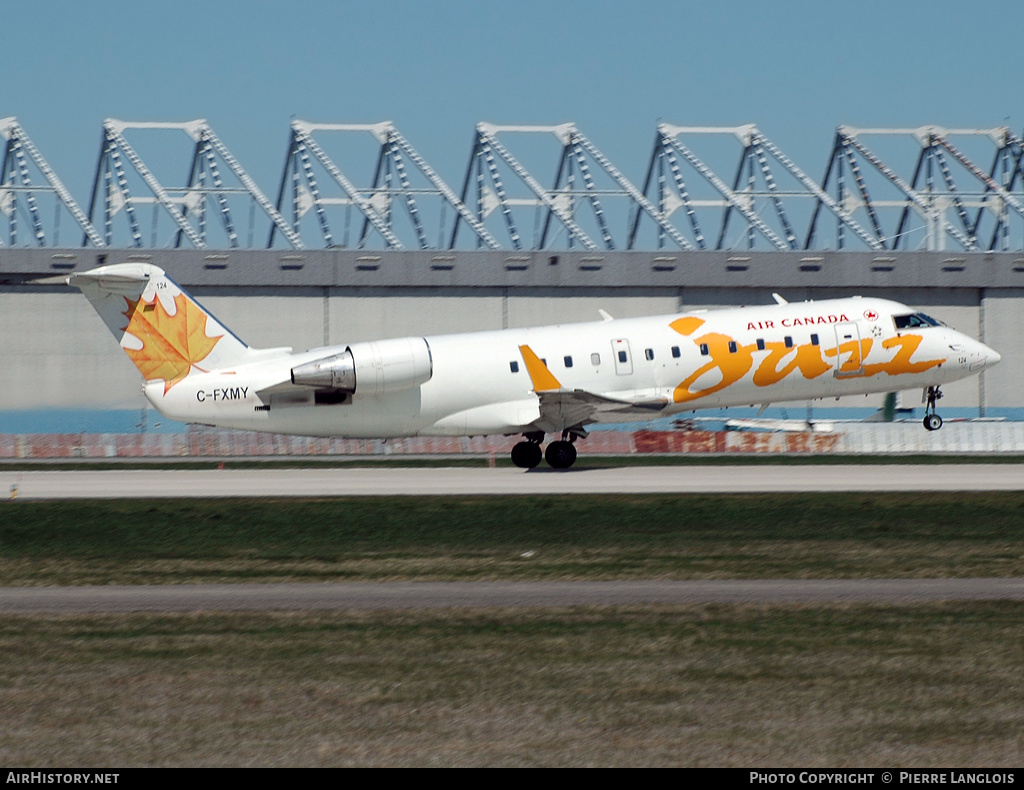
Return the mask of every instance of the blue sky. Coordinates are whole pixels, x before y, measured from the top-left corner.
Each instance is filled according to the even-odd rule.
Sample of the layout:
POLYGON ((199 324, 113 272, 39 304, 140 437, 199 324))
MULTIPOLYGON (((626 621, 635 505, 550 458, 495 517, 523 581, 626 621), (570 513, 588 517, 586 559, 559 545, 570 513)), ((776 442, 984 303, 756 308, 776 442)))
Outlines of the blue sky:
POLYGON ((16 115, 81 203, 86 201, 103 118, 181 121, 204 116, 268 193, 277 187, 291 116, 317 121, 357 123, 391 119, 453 185, 463 175, 475 122, 546 123, 573 121, 635 181, 641 181, 658 119, 685 125, 756 124, 817 178, 823 169, 836 124, 917 126, 928 123, 950 126, 1024 126, 1017 51, 1024 22, 1024 2, 877 1, 837 3, 807 0, 710 2, 537 0, 511 2, 379 0, 375 2, 193 0, 6 3, 0 4, 3 33, 0 116, 16 115))

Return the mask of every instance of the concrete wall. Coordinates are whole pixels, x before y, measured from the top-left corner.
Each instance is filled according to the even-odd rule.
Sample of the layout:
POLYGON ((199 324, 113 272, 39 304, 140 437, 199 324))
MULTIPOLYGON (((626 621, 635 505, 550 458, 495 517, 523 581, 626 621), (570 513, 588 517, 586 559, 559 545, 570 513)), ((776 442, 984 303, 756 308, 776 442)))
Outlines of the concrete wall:
POLYGON ((1024 289, 994 289, 986 292, 984 302, 983 341, 1002 354, 1002 360, 998 366, 986 372, 982 381, 986 402, 993 407, 1024 407, 1024 289))
POLYGON ((0 291, 0 337, 3 341, 0 351, 0 410, 19 410, 62 407, 119 409, 139 408, 145 404, 140 391, 141 380, 135 368, 117 346, 110 333, 86 300, 80 294, 69 291, 58 293, 24 293, 0 291))

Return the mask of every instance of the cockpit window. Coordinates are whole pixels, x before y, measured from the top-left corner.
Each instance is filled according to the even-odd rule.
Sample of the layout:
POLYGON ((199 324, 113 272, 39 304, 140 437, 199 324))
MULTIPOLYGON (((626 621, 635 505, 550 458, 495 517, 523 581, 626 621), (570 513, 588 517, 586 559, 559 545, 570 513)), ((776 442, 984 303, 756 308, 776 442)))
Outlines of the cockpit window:
POLYGON ((896 329, 916 328, 936 326, 942 326, 941 322, 923 313, 914 313, 916 314, 894 315, 893 319, 896 329))

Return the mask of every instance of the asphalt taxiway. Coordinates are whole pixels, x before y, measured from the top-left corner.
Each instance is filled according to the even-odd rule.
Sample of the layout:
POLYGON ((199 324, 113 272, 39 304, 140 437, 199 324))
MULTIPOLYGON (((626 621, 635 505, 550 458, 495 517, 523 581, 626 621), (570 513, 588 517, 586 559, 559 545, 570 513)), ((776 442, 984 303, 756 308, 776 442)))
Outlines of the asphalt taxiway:
POLYGON ((1024 464, 754 465, 587 467, 584 462, 569 470, 497 468, 432 467, 428 468, 368 467, 233 469, 138 469, 95 471, 0 471, 0 495, 6 492, 8 499, 74 499, 119 498, 382 496, 429 495, 723 493, 901 491, 997 491, 1024 490, 1024 464))
POLYGON ((638 605, 666 605, 716 603, 884 603, 901 604, 942 601, 993 600, 1024 600, 1024 578, 966 578, 954 579, 732 580, 541 582, 429 582, 233 584, 0 588, 0 614, 238 611, 389 610, 464 608, 638 605))

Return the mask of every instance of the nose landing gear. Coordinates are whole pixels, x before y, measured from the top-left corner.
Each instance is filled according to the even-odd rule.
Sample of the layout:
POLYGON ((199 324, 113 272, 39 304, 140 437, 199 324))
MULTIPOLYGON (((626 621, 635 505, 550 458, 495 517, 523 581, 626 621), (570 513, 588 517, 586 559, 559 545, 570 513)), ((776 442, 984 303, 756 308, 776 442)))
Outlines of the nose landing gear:
POLYGON ((942 427, 943 421, 941 417, 936 413, 936 402, 944 396, 941 392, 939 386, 929 386, 926 390, 926 413, 923 422, 924 428, 929 431, 934 431, 938 430, 942 427))
MULTIPOLYGON (((572 466, 577 457, 577 452, 573 442, 581 435, 573 431, 565 430, 562 434, 562 439, 551 442, 542 456, 553 469, 566 469, 572 466)), ((514 465, 521 468, 531 469, 539 465, 542 458, 541 443, 545 435, 540 432, 533 432, 524 435, 525 440, 516 444, 511 450, 511 459, 514 465)))

